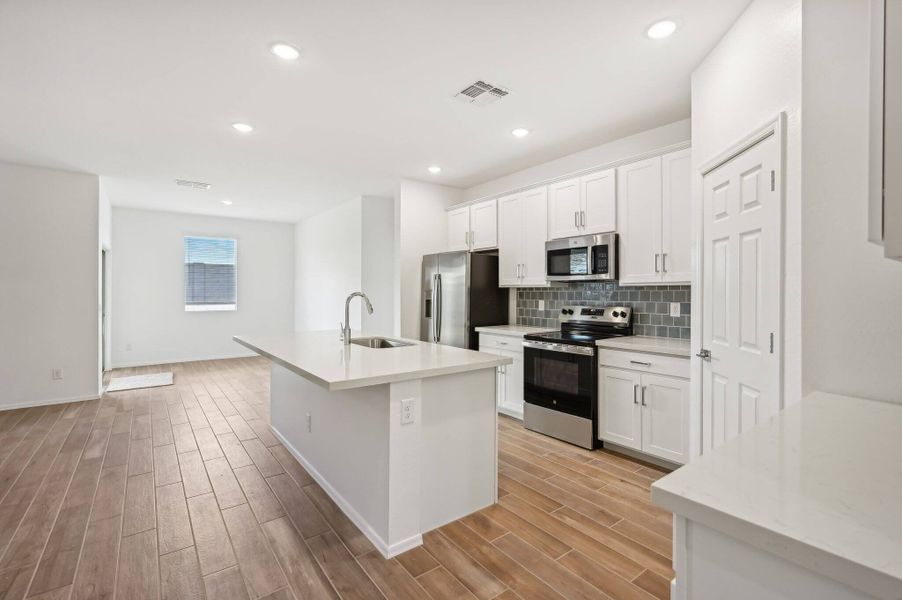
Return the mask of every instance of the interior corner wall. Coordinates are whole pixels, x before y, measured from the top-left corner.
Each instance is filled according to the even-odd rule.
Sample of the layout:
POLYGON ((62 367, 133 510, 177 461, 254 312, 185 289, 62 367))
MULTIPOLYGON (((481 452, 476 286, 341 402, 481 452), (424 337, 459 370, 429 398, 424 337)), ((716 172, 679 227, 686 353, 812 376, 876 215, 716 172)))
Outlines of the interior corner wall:
POLYGON ((99 275, 100 271, 99 182, 95 175, 0 163, 0 323, 0 409, 96 398, 100 390, 99 337, 99 275), (53 369, 62 369, 62 379, 52 380, 53 369))
POLYGON ((114 321, 112 325, 112 367, 156 364, 248 356, 254 355, 232 340, 232 336, 238 334, 259 335, 278 334, 293 330, 294 260, 293 224, 113 207, 112 222, 112 296, 114 321), (185 312, 184 265, 184 237, 191 235, 237 239, 237 311, 185 312))
POLYGON ((902 403, 902 271, 902 263, 884 258, 882 248, 868 241, 869 26, 869 2, 842 0, 803 0, 803 139, 805 148, 802 162, 803 208, 803 247, 804 383, 807 390, 818 390, 902 403))
POLYGON ((419 339, 419 321, 422 259, 423 255, 444 251, 447 247, 447 225, 446 208, 463 200, 463 190, 446 186, 401 179, 395 200, 395 230, 397 238, 395 263, 397 287, 399 294, 397 331, 399 335, 406 338, 419 339))
MULTIPOLYGON (((783 307, 784 400, 788 405, 802 396, 802 323, 801 244, 802 186, 801 167, 802 145, 802 0, 754 0, 692 74, 692 126, 693 168, 697 174, 702 166, 781 113, 786 112, 784 237, 785 241, 783 307)), ((701 178, 697 176, 693 190, 694 205, 701 206, 701 178)), ((700 328, 693 328, 693 348, 700 348, 700 328)), ((701 319, 693 315, 693 322, 700 323, 701 319)), ((693 286, 693 294, 697 293, 699 286, 693 286)))

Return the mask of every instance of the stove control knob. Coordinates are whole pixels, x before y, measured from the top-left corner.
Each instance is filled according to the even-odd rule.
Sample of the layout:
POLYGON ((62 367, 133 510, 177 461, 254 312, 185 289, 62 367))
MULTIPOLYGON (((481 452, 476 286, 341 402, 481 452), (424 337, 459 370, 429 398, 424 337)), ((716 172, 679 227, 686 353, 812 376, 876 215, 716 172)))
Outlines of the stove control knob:
POLYGON ((567 313, 568 315, 572 315, 574 311, 571 309, 567 309, 567 313))
POLYGON ((562 309, 561 312, 562 314, 566 314, 567 313, 567 309, 562 309))

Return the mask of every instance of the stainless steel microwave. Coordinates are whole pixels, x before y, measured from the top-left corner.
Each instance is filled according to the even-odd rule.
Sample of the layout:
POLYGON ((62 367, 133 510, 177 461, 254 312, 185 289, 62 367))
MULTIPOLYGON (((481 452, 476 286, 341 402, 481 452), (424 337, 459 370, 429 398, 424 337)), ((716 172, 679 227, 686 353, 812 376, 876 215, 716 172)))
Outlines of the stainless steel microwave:
POLYGON ((593 235, 573 237, 546 242, 546 280, 554 281, 616 280, 618 276, 618 257, 617 252, 618 236, 615 232, 593 235))

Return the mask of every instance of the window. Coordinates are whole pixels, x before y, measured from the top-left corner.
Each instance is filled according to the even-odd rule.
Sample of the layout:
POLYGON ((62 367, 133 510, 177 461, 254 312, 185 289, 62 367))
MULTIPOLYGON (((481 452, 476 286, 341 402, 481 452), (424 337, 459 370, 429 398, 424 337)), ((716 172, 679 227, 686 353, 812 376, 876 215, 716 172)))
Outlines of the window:
POLYGON ((199 237, 184 237, 185 255, 185 311, 216 311, 237 309, 237 274, 236 241, 231 239, 199 237))

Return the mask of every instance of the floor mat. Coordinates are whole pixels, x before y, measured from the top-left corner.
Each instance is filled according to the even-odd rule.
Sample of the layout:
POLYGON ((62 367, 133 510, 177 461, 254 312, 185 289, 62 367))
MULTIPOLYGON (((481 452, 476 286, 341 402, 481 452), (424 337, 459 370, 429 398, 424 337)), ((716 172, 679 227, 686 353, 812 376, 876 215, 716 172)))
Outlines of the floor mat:
POLYGON ((173 385, 173 375, 170 371, 165 373, 161 373, 141 375, 116 378, 112 378, 105 392, 111 392, 154 387, 173 385))

